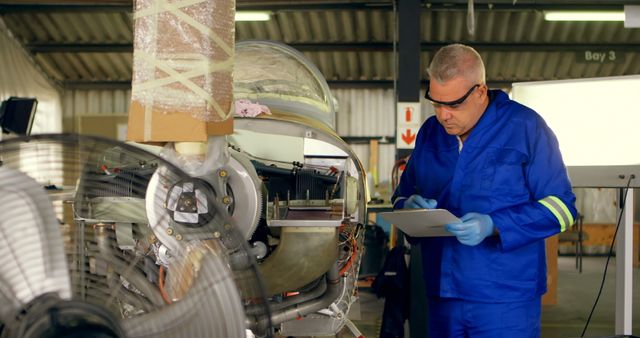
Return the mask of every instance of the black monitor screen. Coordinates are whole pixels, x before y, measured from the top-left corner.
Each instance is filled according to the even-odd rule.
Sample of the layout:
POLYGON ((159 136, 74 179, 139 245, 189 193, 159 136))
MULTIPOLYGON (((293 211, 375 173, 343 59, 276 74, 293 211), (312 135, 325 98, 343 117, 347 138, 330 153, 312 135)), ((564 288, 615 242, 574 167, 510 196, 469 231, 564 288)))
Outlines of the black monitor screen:
POLYGON ((10 97, 9 99, 3 102, 0 108, 0 121, 2 126, 2 130, 6 133, 13 133, 21 135, 28 135, 30 134, 33 121, 37 106, 37 100, 34 98, 26 98, 10 97))

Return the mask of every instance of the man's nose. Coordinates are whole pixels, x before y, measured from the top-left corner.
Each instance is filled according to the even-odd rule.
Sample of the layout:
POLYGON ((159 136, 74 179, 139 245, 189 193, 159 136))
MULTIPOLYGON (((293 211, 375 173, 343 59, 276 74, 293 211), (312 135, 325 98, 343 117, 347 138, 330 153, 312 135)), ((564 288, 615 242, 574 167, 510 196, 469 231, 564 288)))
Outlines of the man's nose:
POLYGON ((437 115, 439 115, 440 119, 445 121, 449 120, 452 116, 450 109, 447 109, 449 108, 445 106, 441 106, 435 109, 437 115))

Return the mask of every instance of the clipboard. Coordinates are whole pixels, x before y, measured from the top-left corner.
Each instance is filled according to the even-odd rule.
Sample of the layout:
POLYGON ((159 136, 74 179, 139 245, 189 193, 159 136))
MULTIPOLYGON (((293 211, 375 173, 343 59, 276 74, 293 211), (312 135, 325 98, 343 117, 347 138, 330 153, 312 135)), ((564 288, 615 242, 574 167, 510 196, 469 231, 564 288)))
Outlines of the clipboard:
POLYGON ((453 234, 445 230, 444 225, 448 224, 461 222, 461 220, 445 209, 402 209, 391 212, 382 212, 377 215, 396 226, 405 233, 412 237, 430 237, 453 236, 453 234))

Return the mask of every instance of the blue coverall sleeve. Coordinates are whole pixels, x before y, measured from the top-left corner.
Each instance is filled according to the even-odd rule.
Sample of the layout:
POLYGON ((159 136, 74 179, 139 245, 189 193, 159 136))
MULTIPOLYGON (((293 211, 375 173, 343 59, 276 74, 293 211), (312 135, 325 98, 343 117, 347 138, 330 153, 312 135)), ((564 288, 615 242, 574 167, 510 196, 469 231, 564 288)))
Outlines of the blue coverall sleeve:
POLYGON ((564 231, 573 224, 577 214, 575 203, 575 198, 559 148, 557 138, 542 119, 538 119, 533 126, 533 132, 528 134, 529 160, 524 167, 525 182, 529 189, 531 198, 529 202, 498 210, 489 214, 500 234, 503 252, 516 249, 537 240, 545 238, 564 231))
MULTIPOLYGON (((393 196, 391 197, 391 201, 394 209, 400 209, 404 208, 404 204, 407 198, 416 193, 415 185, 417 181, 415 175, 416 170, 415 165, 416 161, 414 156, 411 156, 408 161, 402 174, 398 185, 395 190, 393 196)), ((412 237, 405 234, 405 237, 410 244, 414 245, 419 243, 419 238, 412 237)))

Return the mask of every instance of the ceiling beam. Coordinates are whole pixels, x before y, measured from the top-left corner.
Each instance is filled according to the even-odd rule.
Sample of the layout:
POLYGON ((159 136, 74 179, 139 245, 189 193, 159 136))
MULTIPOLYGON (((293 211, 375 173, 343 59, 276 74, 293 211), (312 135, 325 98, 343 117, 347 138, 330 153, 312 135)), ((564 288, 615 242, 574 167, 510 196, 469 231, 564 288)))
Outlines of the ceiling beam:
POLYGON ((131 90, 131 81, 126 81, 110 80, 102 81, 80 80, 67 80, 61 82, 62 87, 66 90, 131 90))
MULTIPOLYGON (((586 50, 613 50, 623 52, 640 52, 640 44, 634 43, 593 43, 589 44, 575 43, 514 43, 508 42, 496 43, 482 42, 460 41, 471 46, 480 51, 493 52, 497 51, 502 52, 582 52, 586 50)), ((27 50, 34 54, 45 53, 133 53, 133 45, 128 43, 31 43, 26 45, 27 50)), ((288 45, 302 52, 393 52, 393 42, 366 42, 364 43, 291 43, 288 45)), ((440 42, 421 42, 421 52, 433 52, 455 41, 442 41, 440 42)))
POLYGON ((24 46, 32 53, 38 54, 39 53, 133 53, 133 43, 31 43, 24 46))
POLYGON ((0 0, 0 13, 23 12, 132 12, 134 3, 130 0, 26 0, 22 1, 8 0, 0 0))
MULTIPOLYGON (((527 1, 518 1, 508 0, 510 1, 492 2, 483 2, 475 1, 474 8, 475 11, 530 11, 553 10, 622 10, 625 4, 638 4, 632 0, 624 1, 612 1, 608 2, 602 1, 583 1, 579 3, 574 2, 552 1, 539 1, 535 2, 527 1)), ((436 3, 429 2, 422 7, 423 10, 438 11, 467 11, 468 7, 467 2, 449 3, 444 2, 436 3)))
MULTIPOLYGON (((436 42, 422 42, 420 47, 422 52, 434 52, 442 47, 452 43, 461 43, 469 45, 480 51, 522 52, 555 52, 559 51, 568 52, 581 52, 585 50, 605 50, 628 51, 640 51, 640 44, 634 43, 592 43, 588 44, 582 43, 534 43, 502 42, 498 43, 490 42, 466 41, 438 41, 436 42)), ((323 51, 334 51, 338 52, 359 51, 366 51, 370 52, 379 51, 384 51, 388 52, 393 51, 393 42, 368 42, 366 43, 290 43, 289 45, 297 50, 310 52, 323 51)))
MULTIPOLYGON (((23 1, 11 0, 0 0, 0 13, 19 12, 105 12, 116 11, 131 12, 133 8, 133 0, 27 0, 23 1)), ((550 10, 620 10, 625 5, 638 5, 637 0, 623 0, 613 1, 591 0, 574 1, 570 2, 549 0, 545 1, 537 0, 475 0, 475 11, 517 11, 550 10)), ((363 1, 311 0, 285 1, 276 1, 236 0, 236 9, 241 10, 265 10, 286 12, 291 11, 302 11, 353 10, 393 10, 393 0, 363 1)), ((467 1, 453 0, 438 0, 425 2, 422 6, 422 10, 433 11, 467 11, 467 1)))
MULTIPOLYGON (((131 89, 131 81, 116 80, 110 81, 75 80, 62 81, 63 88, 69 90, 127 90, 131 89)), ((390 89, 394 88, 394 80, 329 80, 328 83, 332 89, 342 88, 357 89, 390 89)), ((487 83, 489 87, 498 88, 510 87, 513 82, 535 81, 532 79, 489 79, 487 83)), ((420 87, 424 88, 426 84, 423 80, 420 87)))
POLYGON ((133 0, 0 0, 0 5, 38 5, 42 4, 55 5, 73 5, 77 6, 90 5, 121 5, 125 4, 131 5, 133 0))
MULTIPOLYGON (((133 0, 127 0, 27 0, 23 1, 9 0, 0 0, 0 12, 40 12, 44 11, 51 12, 70 12, 81 11, 85 12, 120 11, 132 12, 133 8, 133 0)), ((392 1, 337 1, 333 0, 327 1, 310 0, 286 1, 250 1, 236 0, 236 6, 237 10, 260 10, 283 11, 320 10, 371 10, 382 9, 389 10, 393 8, 392 1)))
MULTIPOLYGON (((342 88, 371 89, 390 89, 394 88, 394 80, 328 80, 327 82, 332 89, 342 88)), ((513 82, 520 82, 535 81, 531 79, 488 79, 487 82, 488 86, 492 88, 499 88, 510 87, 513 82)), ((421 80, 421 88, 426 88, 426 82, 421 80)))

